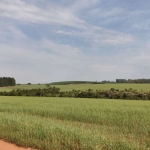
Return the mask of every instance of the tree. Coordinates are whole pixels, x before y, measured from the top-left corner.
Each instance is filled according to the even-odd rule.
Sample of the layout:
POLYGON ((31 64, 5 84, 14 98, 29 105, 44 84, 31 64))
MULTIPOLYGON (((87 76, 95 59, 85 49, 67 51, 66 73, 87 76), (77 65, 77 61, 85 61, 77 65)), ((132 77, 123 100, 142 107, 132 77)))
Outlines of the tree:
POLYGON ((16 82, 14 78, 8 77, 0 77, 0 87, 7 86, 15 86, 16 84, 16 82))

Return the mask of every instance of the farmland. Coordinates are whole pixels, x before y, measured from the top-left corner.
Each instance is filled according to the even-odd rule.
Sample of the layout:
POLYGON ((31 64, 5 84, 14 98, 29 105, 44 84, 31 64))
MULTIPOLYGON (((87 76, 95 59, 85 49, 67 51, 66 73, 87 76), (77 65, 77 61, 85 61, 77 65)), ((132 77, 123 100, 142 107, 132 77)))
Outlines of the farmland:
POLYGON ((0 97, 0 138, 18 145, 26 147, 30 147, 42 150, 49 150, 53 149, 58 150, 80 150, 109 150, 138 150, 142 149, 147 150, 150 148, 150 142, 149 144, 150 136, 150 105, 149 101, 129 101, 117 100, 89 99, 67 98, 54 98, 32 97, 0 97))
MULTIPOLYGON (((113 88, 121 90, 129 89, 131 88, 138 91, 144 90, 142 91, 150 91, 150 84, 134 84, 127 83, 123 84, 83 84, 77 85, 79 84, 69 85, 51 85, 52 88, 54 86, 60 88, 61 91, 70 91, 74 89, 77 90, 88 90, 89 88, 94 90, 98 89, 103 90, 111 90, 109 89, 113 88)), ((28 85, 22 84, 24 85, 20 85, 5 87, 0 87, 0 91, 10 91, 14 89, 27 89, 42 88, 40 89, 46 88, 45 84, 39 84, 41 85, 36 84, 28 85)))
POLYGON ((0 91, 9 91, 17 89, 33 89, 36 88, 34 89, 41 88, 42 89, 47 87, 43 84, 39 85, 38 84, 34 84, 30 85, 23 84, 21 85, 12 86, 4 87, 0 87, 0 91))

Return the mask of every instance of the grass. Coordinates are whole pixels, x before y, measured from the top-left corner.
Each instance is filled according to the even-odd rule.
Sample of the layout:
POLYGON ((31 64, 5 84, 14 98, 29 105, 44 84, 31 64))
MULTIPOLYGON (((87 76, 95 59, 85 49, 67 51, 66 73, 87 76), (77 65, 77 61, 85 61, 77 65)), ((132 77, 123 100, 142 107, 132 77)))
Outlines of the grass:
POLYGON ((111 90, 109 89, 113 88, 121 90, 129 89, 131 88, 136 90, 139 91, 143 90, 144 91, 150 91, 150 84, 132 84, 126 83, 128 84, 89 84, 73 85, 57 85, 54 87, 58 87, 63 91, 68 91, 73 89, 78 90, 88 90, 89 88, 93 90, 101 89, 102 90, 111 90))
POLYGON ((36 84, 28 85, 25 84, 21 85, 12 86, 4 87, 0 87, 0 91, 9 91, 19 89, 33 89, 42 88, 40 89, 46 88, 45 84, 39 84, 41 85, 36 84))
MULTIPOLYGON (((125 83, 127 84, 85 84, 69 85, 50 85, 52 86, 59 87, 61 91, 69 91, 74 89, 77 90, 88 90, 89 88, 94 90, 98 89, 105 90, 111 90, 109 89, 113 88, 121 90, 129 89, 131 88, 136 90, 139 91, 143 90, 144 91, 150 91, 150 84, 131 84, 125 83)), ((0 91, 10 91, 14 89, 28 89, 39 88, 43 89, 41 88, 45 88, 47 87, 43 84, 37 85, 38 84, 34 84, 30 85, 18 85, 10 87, 0 87, 0 91)))
POLYGON ((63 98, 47 98, 35 97, 37 98, 29 97, 0 97, 0 138, 5 140, 16 144, 22 146, 36 148, 42 150, 53 150, 51 149, 60 150, 139 150, 143 149, 146 150, 150 149, 150 101, 137 101, 109 100, 87 99, 63 98))

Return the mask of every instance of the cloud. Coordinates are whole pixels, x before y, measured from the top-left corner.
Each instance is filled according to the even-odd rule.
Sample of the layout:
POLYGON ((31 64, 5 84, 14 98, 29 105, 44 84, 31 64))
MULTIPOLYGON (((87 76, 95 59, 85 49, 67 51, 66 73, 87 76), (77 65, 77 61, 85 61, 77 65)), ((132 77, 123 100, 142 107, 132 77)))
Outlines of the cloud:
POLYGON ((40 41, 38 45, 40 45, 42 49, 48 51, 48 52, 52 52, 58 55, 62 55, 71 57, 73 56, 74 58, 74 56, 82 54, 82 53, 81 49, 80 49, 76 47, 71 46, 67 44, 59 44, 47 39, 42 39, 44 40, 40 41))
POLYGON ((91 7, 95 6, 97 4, 101 3, 101 0, 91 0, 93 1, 85 0, 80 1, 82 0, 76 0, 73 4, 71 8, 74 12, 78 12, 88 8, 91 7))
POLYGON ((24 1, 19 0, 11 1, 7 0, 4 0, 0 1, 0 17, 3 18, 8 18, 18 20, 25 23, 29 23, 46 24, 56 24, 60 25, 69 26, 77 28, 83 28, 84 26, 84 22, 77 17, 68 9, 66 9, 62 7, 53 7, 50 5, 45 8, 45 9, 29 3, 27 3, 24 1))
POLYGON ((9 23, 3 22, 0 21, 1 26, 0 27, 0 42, 4 41, 2 42, 9 42, 7 41, 12 42, 14 41, 17 40, 15 41, 20 40, 24 40, 28 37, 22 32, 21 32, 17 26, 11 24, 11 26, 9 23))
POLYGON ((143 21, 139 23, 140 22, 133 24, 133 28, 139 30, 149 30, 150 24, 150 19, 146 19, 148 20, 143 21))
POLYGON ((119 77, 126 78, 135 78, 141 76, 143 77, 150 73, 149 68, 150 63, 149 42, 149 33, 148 29, 149 21, 149 10, 134 9, 129 5, 131 7, 121 7, 127 2, 111 1, 97 0, 91 1, 85 0, 81 1, 77 0, 77 1, 60 0, 56 1, 38 0, 16 0, 12 1, 8 0, 0 0, 0 68, 4 71, 0 72, 0 76, 12 76, 16 78, 18 82, 25 83, 30 82, 34 83, 43 82, 48 82, 66 80, 114 80, 119 77), (147 32, 142 32, 144 28, 147 32))
MULTIPOLYGON (((104 44, 118 45, 127 43, 134 42, 134 37, 125 33, 119 32, 114 30, 107 29, 97 26, 91 25, 84 20, 79 18, 74 11, 75 10, 67 9, 65 8, 60 6, 56 7, 48 6, 45 9, 29 3, 27 3, 24 1, 18 0, 14 1, 2 0, 0 3, 0 12, 2 18, 9 18, 21 21, 22 22, 28 23, 47 24, 53 25, 55 24, 65 26, 69 26, 75 28, 80 31, 73 30, 71 31, 68 30, 63 32, 63 28, 57 31, 56 32, 56 33, 68 35, 81 37, 85 39, 89 39, 91 41, 99 43, 104 44)), ((75 3, 75 7, 79 8, 79 6, 84 6, 80 3, 85 3, 84 7, 89 7, 98 3, 100 2, 96 0, 91 2, 90 2, 86 0, 82 1, 78 1, 75 3)), ((116 9, 101 15, 104 17, 110 16, 110 15, 118 13, 121 10, 117 9, 116 9)))
POLYGON ((111 30, 107 30, 103 28, 96 28, 93 26, 90 27, 85 30, 81 31, 69 30, 71 31, 67 30, 59 29, 55 31, 55 33, 60 34, 67 35, 69 36, 82 38, 86 39, 90 42, 94 41, 92 42, 96 43, 103 44, 115 45, 113 46, 117 45, 121 45, 123 44, 135 42, 136 39, 131 35, 130 35, 116 31, 111 30))
POLYGON ((97 72, 109 72, 116 71, 117 70, 117 66, 113 65, 104 65, 106 64, 102 65, 96 64, 98 65, 92 65, 89 67, 93 70, 97 72))
MULTIPOLYGON (((11 26, 13 27, 9 27, 8 31, 2 33, 4 37, 5 41, 0 39, 0 68, 1 68, 5 69, 0 74, 0 76, 6 76, 6 75, 15 77, 17 80, 17 82, 25 83, 30 82, 34 83, 43 82, 51 82, 58 79, 62 77, 65 78, 65 74, 69 73, 72 69, 78 70, 79 63, 81 58, 81 50, 77 47, 72 46, 67 44, 59 44, 49 39, 43 38, 42 40, 40 39, 36 41, 28 37, 24 37, 22 31, 16 28, 17 27, 11 26), (14 37, 18 35, 17 39, 14 37), (11 35, 10 37, 8 36, 11 35), (59 75, 62 74, 61 76, 59 75)), ((0 34, 2 35, 1 31, 0 34)))

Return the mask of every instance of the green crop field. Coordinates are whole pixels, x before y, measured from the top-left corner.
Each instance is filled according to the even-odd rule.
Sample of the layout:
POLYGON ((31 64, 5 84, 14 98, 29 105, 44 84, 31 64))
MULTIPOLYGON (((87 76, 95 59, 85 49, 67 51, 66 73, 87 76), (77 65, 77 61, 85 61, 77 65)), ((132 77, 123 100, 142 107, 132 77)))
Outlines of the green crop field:
POLYGON ((35 148, 41 150, 142 150, 150 150, 150 102, 148 101, 109 100, 91 99, 63 98, 54 98, 32 97, 0 97, 0 138, 5 140, 16 144, 22 146, 35 148))
POLYGON ((129 89, 131 88, 136 90, 139 91, 143 90, 144 91, 150 91, 150 84, 131 84, 128 83, 124 84, 86 84, 70 85, 57 85, 54 87, 58 87, 63 91, 68 91, 73 89, 78 90, 88 90, 89 88, 93 90, 99 89, 104 90, 111 90, 109 89, 113 88, 121 90, 129 89))
MULTIPOLYGON (((136 90, 139 91, 143 90, 144 91, 150 91, 150 84, 130 84, 128 83, 124 84, 120 83, 122 84, 82 84, 66 85, 51 85, 51 87, 56 86, 54 87, 59 87, 61 91, 69 91, 74 89, 77 90, 88 90, 89 88, 94 90, 98 89, 105 90, 110 90, 112 88, 118 89, 120 90, 129 89, 131 88, 136 90)), ((41 88, 45 88, 47 87, 43 84, 37 85, 38 84, 34 84, 30 85, 18 85, 10 87, 0 87, 0 91, 10 91, 14 89, 26 89, 39 88, 43 89, 41 88)))
POLYGON ((41 85, 36 84, 28 85, 24 84, 22 85, 11 86, 5 87, 0 87, 0 91, 9 91, 19 89, 34 89, 41 88, 42 89, 47 87, 43 84, 39 84, 41 85))

